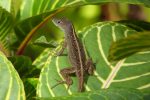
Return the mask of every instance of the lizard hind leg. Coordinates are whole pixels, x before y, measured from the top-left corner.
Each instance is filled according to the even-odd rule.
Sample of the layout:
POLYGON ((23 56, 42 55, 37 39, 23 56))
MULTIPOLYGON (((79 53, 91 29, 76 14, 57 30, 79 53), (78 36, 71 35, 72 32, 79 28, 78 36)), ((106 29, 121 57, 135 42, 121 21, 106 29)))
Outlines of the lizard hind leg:
POLYGON ((66 89, 69 89, 70 85, 74 84, 73 83, 72 78, 71 80, 70 74, 72 74, 76 72, 76 68, 74 67, 67 67, 69 68, 65 68, 60 71, 61 74, 64 79, 65 80, 61 83, 63 83, 67 84, 68 88, 66 89))

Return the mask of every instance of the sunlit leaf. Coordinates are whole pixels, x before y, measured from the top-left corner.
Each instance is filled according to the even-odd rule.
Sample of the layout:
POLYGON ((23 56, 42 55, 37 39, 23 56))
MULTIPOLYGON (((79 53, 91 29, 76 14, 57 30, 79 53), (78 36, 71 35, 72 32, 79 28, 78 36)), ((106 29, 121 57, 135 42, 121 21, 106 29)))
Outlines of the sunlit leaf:
POLYGON ((9 0, 1 0, 0 2, 0 6, 5 9, 9 12, 10 12, 11 5, 11 1, 9 0))
POLYGON ((6 10, 10 13, 11 13, 15 18, 17 14, 20 9, 21 3, 23 0, 1 0, 0 2, 0 6, 6 10))
POLYGON ((11 14, 15 16, 17 15, 17 12, 18 14, 22 3, 22 1, 26 1, 24 0, 5 0, 5 3, 7 1, 11 1, 11 6, 9 7, 11 7, 10 11, 11 9, 11 14))

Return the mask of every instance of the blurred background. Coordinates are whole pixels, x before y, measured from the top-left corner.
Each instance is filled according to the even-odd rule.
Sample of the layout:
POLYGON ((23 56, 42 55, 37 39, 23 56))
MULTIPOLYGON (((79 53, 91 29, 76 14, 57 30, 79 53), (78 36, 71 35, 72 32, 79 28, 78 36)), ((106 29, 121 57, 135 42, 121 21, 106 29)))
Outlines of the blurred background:
POLYGON ((72 20, 74 24, 75 24, 77 29, 79 29, 83 28, 83 27, 99 21, 104 21, 109 20, 113 21, 126 20, 137 20, 150 21, 150 8, 145 7, 141 5, 135 5, 129 4, 131 5, 126 4, 110 3, 106 3, 108 4, 98 5, 87 5, 74 8, 69 8, 62 12, 61 14, 59 13, 60 16, 64 16, 67 17, 72 20), (76 25, 77 24, 79 25, 76 25))
MULTIPOLYGON (((70 7, 61 12, 56 15, 58 17, 66 17, 73 22, 73 23, 75 27, 76 31, 83 29, 83 27, 88 26, 95 23, 103 21, 112 21, 129 20, 139 20, 143 21, 150 22, 150 8, 145 7, 141 5, 135 5, 129 4, 131 5, 126 4, 112 3, 106 3, 108 4, 98 5, 89 5, 74 7, 70 7)), ((57 30, 58 32, 57 35, 53 35, 54 37, 52 38, 59 38, 64 34, 61 34, 62 32, 55 27, 52 27, 55 25, 51 25, 52 29, 54 28, 55 32, 57 30), (58 33, 59 33, 60 33, 59 36, 58 33)))

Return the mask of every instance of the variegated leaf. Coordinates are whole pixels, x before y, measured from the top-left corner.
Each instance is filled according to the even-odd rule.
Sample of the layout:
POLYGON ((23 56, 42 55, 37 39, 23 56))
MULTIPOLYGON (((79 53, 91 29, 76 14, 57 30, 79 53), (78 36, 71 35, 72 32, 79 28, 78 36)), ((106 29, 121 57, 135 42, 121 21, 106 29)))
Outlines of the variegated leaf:
POLYGON ((0 50, 7 55, 9 54, 7 50, 8 48, 9 43, 10 45, 10 41, 13 39, 9 39, 11 38, 7 35, 10 35, 11 30, 12 31, 14 24, 14 20, 11 14, 1 7, 0 8, 0 50))
POLYGON ((1 51, 0 54, 0 100, 25 100, 25 93, 23 84, 17 72, 11 63, 5 56, 1 51))

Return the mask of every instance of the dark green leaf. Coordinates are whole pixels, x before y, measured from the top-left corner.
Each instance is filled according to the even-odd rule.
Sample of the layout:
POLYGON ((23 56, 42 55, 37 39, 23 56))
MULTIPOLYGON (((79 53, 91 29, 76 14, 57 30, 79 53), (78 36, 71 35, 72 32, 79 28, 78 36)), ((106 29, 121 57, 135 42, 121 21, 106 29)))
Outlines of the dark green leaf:
POLYGON ((148 22, 135 20, 124 20, 122 21, 118 21, 119 23, 124 24, 129 27, 131 27, 131 28, 136 30, 137 31, 150 31, 150 23, 148 22))
POLYGON ((21 78, 35 77, 39 77, 38 76, 40 72, 40 70, 36 69, 36 67, 32 65, 32 62, 30 58, 26 56, 12 56, 14 57, 9 57, 9 59, 15 67, 15 68, 18 72, 21 78), (33 70, 34 68, 34 72, 33 72, 29 74, 30 71, 33 70))
POLYGON ((36 95, 36 87, 38 82, 38 78, 27 78, 23 79, 26 95, 26 99, 29 100, 33 100, 34 97, 35 99, 36 95))
POLYGON ((140 32, 142 33, 137 33, 129 36, 129 37, 119 40, 115 42, 111 45, 109 55, 108 57, 109 61, 117 61, 132 55, 133 54, 134 54, 141 51, 150 51, 150 32, 142 32, 144 33, 140 32))

